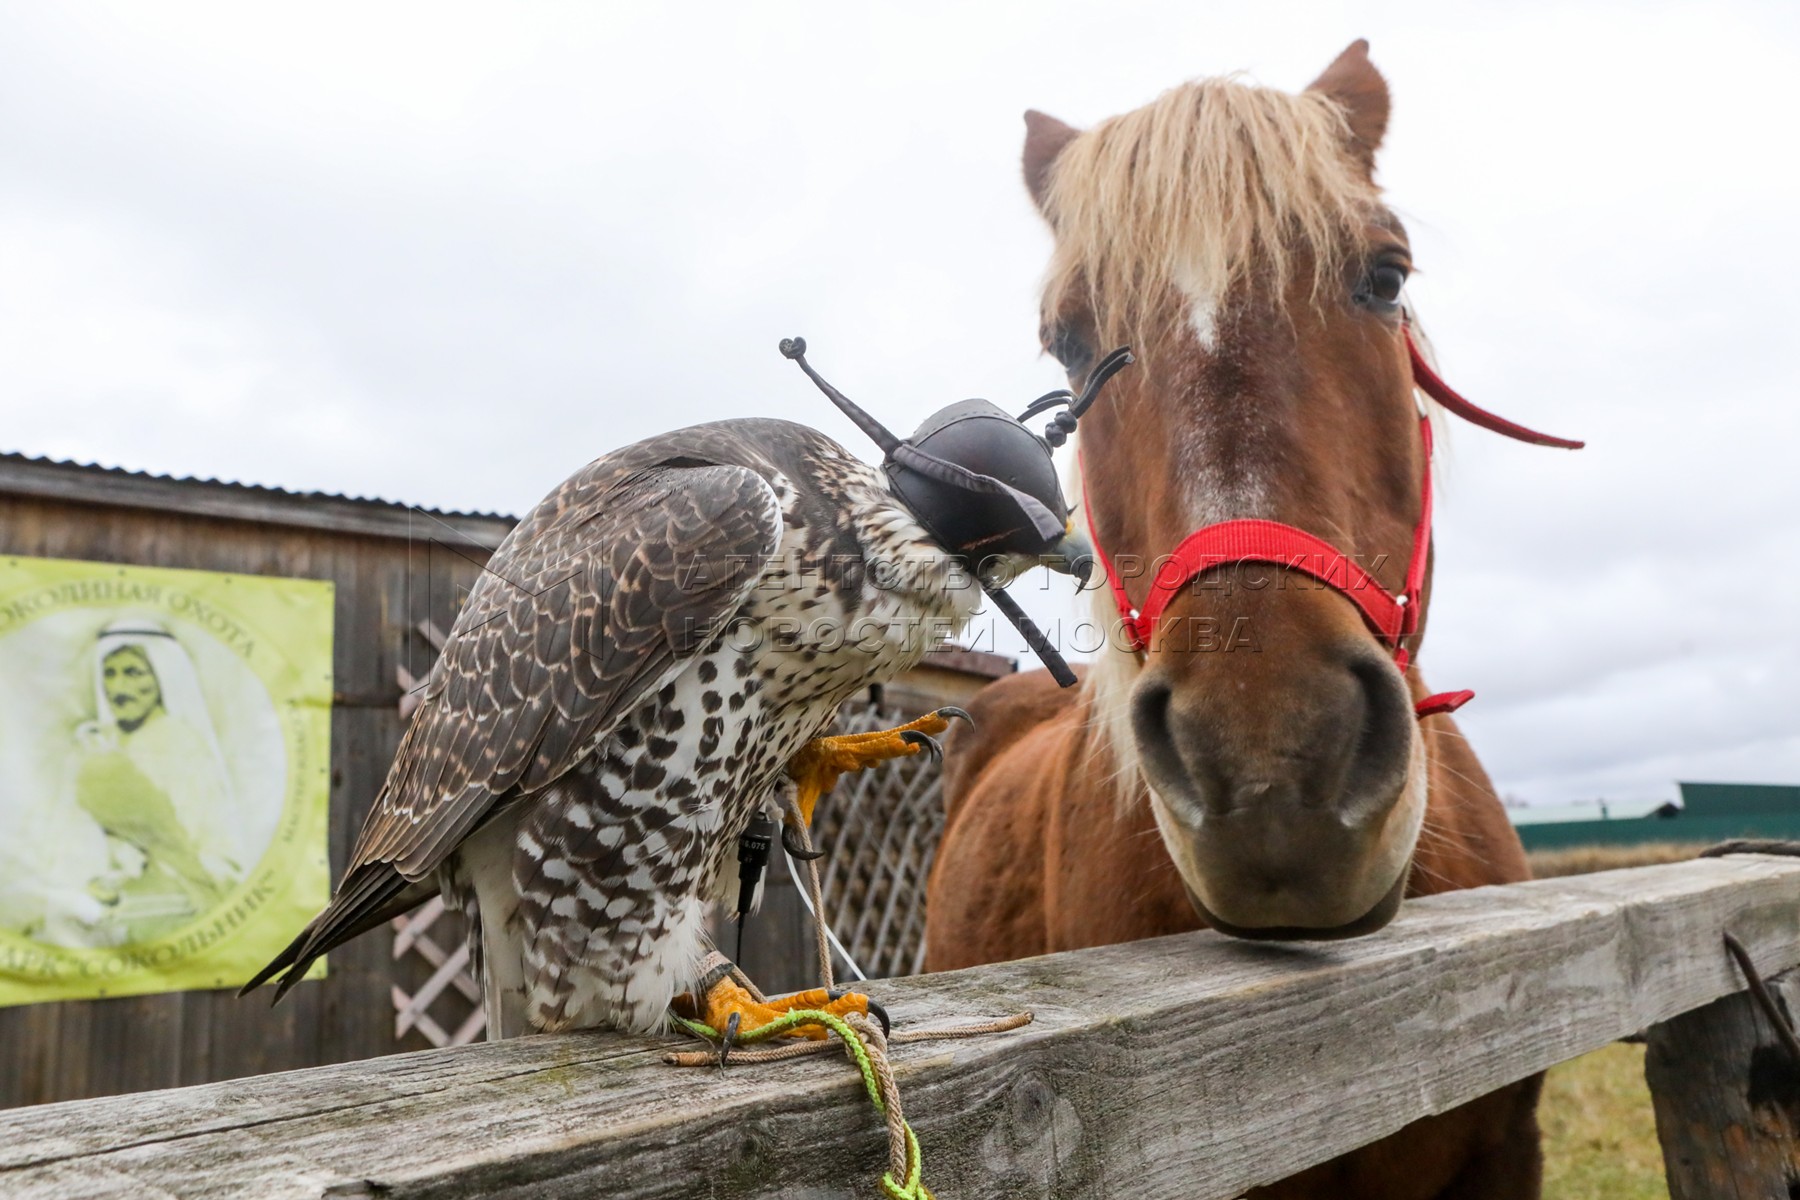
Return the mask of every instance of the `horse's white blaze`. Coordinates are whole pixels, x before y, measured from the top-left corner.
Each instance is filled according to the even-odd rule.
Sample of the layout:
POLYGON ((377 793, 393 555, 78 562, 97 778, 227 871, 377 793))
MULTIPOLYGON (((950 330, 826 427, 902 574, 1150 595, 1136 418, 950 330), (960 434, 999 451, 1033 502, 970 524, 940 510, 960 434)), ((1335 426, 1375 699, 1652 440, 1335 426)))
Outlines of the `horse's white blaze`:
POLYGON ((1172 281, 1185 302, 1188 325, 1202 351, 1209 354, 1215 353, 1218 345, 1218 318, 1221 299, 1219 279, 1210 277, 1195 264, 1177 268, 1174 272, 1172 281))

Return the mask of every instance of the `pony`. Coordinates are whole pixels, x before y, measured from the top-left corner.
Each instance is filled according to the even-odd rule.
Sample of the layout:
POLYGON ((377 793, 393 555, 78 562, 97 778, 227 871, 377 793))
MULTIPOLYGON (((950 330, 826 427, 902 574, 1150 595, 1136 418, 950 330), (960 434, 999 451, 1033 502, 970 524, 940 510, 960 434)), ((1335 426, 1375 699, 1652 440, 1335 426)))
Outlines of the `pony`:
MULTIPOLYGON (((1528 879, 1525 854, 1485 771, 1446 711, 1467 696, 1429 697, 1417 664, 1429 598, 1429 437, 1414 382, 1432 375, 1403 293, 1412 264, 1406 231, 1373 180, 1390 106, 1388 87, 1359 40, 1297 95, 1227 78, 1198 79, 1083 132, 1036 111, 1025 114, 1024 180, 1055 241, 1042 302, 1041 340, 1078 388, 1109 348, 1129 342, 1140 360, 1080 422, 1076 517, 1099 549, 1108 580, 1090 589, 1107 643, 1066 694, 1040 671, 993 683, 969 705, 975 726, 952 735, 945 766, 946 827, 927 888, 927 969, 935 971, 1211 927, 1239 937, 1296 940, 1369 935, 1391 920, 1403 897, 1528 879), (1222 561, 1168 578, 1149 568, 1196 530, 1220 524, 1280 522, 1344 553, 1369 585, 1415 606, 1389 638, 1374 629, 1350 587, 1268 561, 1222 561), (1138 638, 1127 628, 1158 587, 1166 604, 1138 638)), ((1536 1111, 1541 1075, 1416 1123, 1352 1154, 1256 1190, 1257 1200, 1516 1200, 1540 1195, 1542 1166, 1536 1111)), ((1525 433, 1443 391, 1489 428, 1525 433)))

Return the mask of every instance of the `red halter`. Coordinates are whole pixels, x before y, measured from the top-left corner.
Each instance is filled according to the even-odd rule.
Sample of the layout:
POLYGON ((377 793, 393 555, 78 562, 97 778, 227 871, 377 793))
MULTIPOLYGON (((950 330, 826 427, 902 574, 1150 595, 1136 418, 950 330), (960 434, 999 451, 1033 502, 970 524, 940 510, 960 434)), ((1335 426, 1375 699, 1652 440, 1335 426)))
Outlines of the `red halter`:
MULTIPOLYGON (((1217 566, 1248 562, 1268 563, 1315 578, 1349 599, 1379 638, 1393 647, 1396 664, 1404 673, 1411 657, 1405 640, 1417 632, 1421 614, 1420 598, 1428 556, 1432 524, 1431 462, 1432 436, 1428 416, 1421 415, 1419 423, 1425 462, 1421 487, 1421 507, 1402 593, 1389 595, 1375 578, 1330 543, 1296 527, 1265 519, 1238 519, 1206 526, 1187 536, 1159 566, 1142 607, 1134 606, 1119 574, 1100 544, 1090 508, 1085 512, 1096 555, 1105 571, 1132 649, 1142 655, 1170 602, 1186 584, 1217 566)), ((1403 329, 1416 385, 1447 410, 1487 430, 1533 444, 1579 450, 1585 443, 1543 435, 1485 411, 1451 389, 1426 362, 1407 328, 1403 329)), ((1455 711, 1474 696, 1470 690, 1429 695, 1414 706, 1418 717, 1455 711)))

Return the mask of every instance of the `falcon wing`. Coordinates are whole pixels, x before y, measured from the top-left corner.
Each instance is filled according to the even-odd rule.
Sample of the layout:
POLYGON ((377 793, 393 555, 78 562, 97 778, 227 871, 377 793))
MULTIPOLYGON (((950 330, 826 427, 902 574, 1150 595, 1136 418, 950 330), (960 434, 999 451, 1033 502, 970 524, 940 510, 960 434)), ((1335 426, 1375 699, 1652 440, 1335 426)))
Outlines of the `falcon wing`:
POLYGON ((603 459, 553 493, 494 554, 454 625, 332 902, 244 991, 285 970, 277 999, 302 976, 312 959, 425 897, 420 885, 506 795, 538 791, 582 759, 641 698, 671 682, 740 610, 779 543, 784 521, 774 491, 760 475, 746 467, 710 464, 656 466, 619 476, 603 459))

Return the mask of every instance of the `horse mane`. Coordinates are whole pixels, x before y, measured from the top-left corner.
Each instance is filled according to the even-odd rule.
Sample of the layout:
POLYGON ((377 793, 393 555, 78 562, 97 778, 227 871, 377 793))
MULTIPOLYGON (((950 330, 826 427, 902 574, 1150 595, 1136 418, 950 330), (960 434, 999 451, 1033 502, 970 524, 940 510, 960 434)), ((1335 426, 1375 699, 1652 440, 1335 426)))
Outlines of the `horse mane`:
MULTIPOLYGON (((1089 662, 1081 687, 1085 710, 1084 736, 1094 761, 1106 764, 1110 769, 1108 780, 1116 801, 1123 806, 1135 802, 1146 790, 1136 743, 1130 724, 1130 692, 1141 670, 1135 655, 1124 643, 1123 623, 1107 581, 1100 572, 1081 589, 1081 600, 1088 606, 1088 619, 1104 638, 1089 662)), ((1087 518, 1084 478, 1079 468, 1079 455, 1070 455, 1072 466, 1065 481, 1065 494, 1070 496, 1077 528, 1091 540, 1096 536, 1087 518)))
MULTIPOLYGON (((1349 119, 1336 101, 1320 92, 1289 93, 1224 77, 1188 81, 1143 107, 1107 120, 1072 139, 1052 163, 1043 205, 1056 241, 1044 295, 1044 311, 1054 314, 1069 300, 1086 300, 1100 322, 1103 345, 1142 340, 1140 322, 1168 305, 1171 287, 1198 304, 1217 305, 1236 283, 1286 283, 1300 253, 1310 258, 1315 296, 1336 279, 1380 193, 1353 152, 1349 119)), ((1269 288, 1279 306, 1284 288, 1269 288)))

